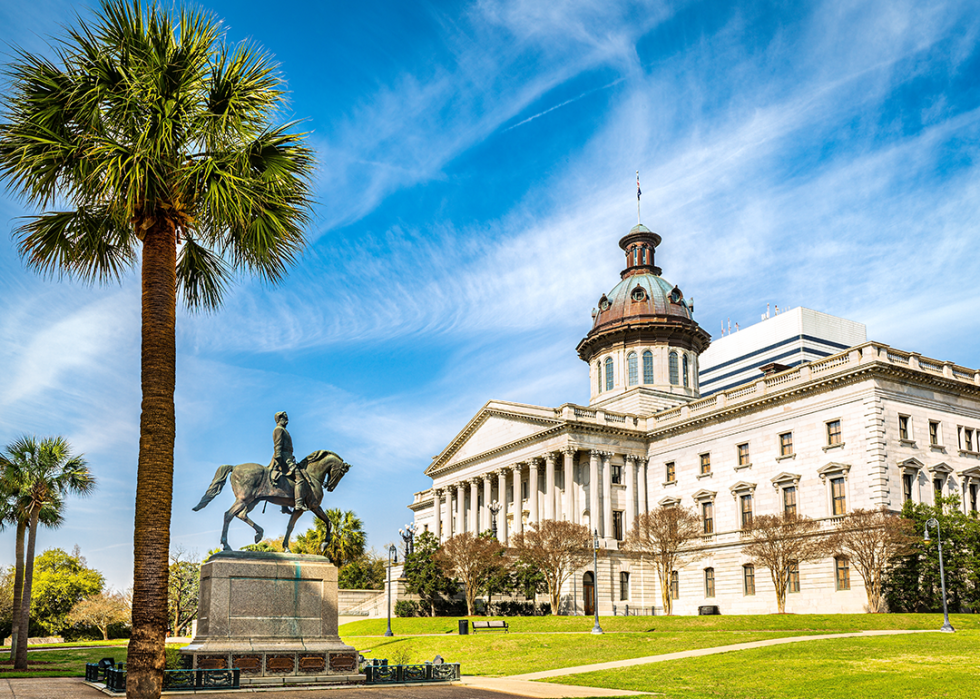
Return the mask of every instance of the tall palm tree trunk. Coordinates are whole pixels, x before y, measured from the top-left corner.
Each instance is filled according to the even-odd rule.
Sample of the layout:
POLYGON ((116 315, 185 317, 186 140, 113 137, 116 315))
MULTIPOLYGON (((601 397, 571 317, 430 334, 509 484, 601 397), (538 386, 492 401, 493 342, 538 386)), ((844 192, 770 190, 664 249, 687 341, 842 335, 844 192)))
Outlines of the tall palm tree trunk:
POLYGON ((27 654, 33 574, 35 553, 36 535, 40 511, 40 507, 32 508, 29 530, 26 558, 24 565, 23 593, 19 615, 19 631, 14 661, 14 670, 27 670, 27 654))
POLYGON ((23 598, 25 539, 27 524, 26 519, 18 519, 17 525, 15 555, 15 578, 13 594, 11 642, 10 660, 15 660, 20 624, 20 610, 22 606, 23 598))
POLYGON ((127 698, 157 699, 161 696, 165 663, 164 648, 168 623, 167 602, 169 563, 169 535, 173 482, 173 459, 175 436, 174 392, 175 388, 176 242, 173 224, 161 217, 147 231, 143 242, 142 277, 142 346, 141 365, 142 405, 134 535, 134 580, 132 610, 132 637, 128 647, 127 698))

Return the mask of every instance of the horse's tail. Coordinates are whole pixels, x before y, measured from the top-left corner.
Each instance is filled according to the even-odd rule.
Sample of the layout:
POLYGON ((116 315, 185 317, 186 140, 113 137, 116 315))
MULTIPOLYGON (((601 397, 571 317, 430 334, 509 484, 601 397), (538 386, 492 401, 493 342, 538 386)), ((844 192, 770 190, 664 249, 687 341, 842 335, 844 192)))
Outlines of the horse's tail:
POLYGON ((215 497, 220 493, 226 481, 228 476, 234 468, 234 466, 228 465, 223 465, 218 468, 215 474, 214 479, 199 503, 193 509, 193 511, 198 511, 204 508, 215 497))

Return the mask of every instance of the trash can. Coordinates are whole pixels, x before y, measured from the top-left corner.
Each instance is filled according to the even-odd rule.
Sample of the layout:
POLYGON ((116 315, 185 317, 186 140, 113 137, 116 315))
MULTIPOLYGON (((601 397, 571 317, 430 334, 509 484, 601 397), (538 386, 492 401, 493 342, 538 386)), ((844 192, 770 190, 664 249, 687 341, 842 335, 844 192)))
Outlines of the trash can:
POLYGON ((705 605, 698 608, 699 615, 720 615, 720 611, 717 605, 705 605))
POLYGON ((460 619, 458 625, 458 631, 459 635, 469 635, 469 624, 468 619, 460 619))

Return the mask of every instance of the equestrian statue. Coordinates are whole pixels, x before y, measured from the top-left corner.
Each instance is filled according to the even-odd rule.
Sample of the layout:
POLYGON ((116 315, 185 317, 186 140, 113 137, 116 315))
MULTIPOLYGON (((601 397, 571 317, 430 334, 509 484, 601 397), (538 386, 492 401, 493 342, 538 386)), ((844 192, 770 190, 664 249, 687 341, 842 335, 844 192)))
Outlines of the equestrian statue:
POLYGON ((334 452, 318 450, 298 462, 294 459, 291 437, 287 429, 288 416, 284 411, 275 414, 276 426, 273 433, 274 455, 268 468, 256 463, 245 463, 234 466, 224 465, 219 467, 210 486, 194 510, 198 512, 220 493, 230 475, 232 487, 236 500, 225 514, 221 540, 224 550, 231 550, 227 540, 229 524, 235 516, 250 525, 256 532, 255 543, 259 543, 264 535, 263 529, 247 516, 260 501, 282 506, 282 513, 291 515, 283 541, 283 550, 289 552, 289 538, 296 522, 305 510, 310 510, 325 524, 327 541, 331 533, 331 524, 321 506, 325 490, 331 493, 350 467, 334 452))

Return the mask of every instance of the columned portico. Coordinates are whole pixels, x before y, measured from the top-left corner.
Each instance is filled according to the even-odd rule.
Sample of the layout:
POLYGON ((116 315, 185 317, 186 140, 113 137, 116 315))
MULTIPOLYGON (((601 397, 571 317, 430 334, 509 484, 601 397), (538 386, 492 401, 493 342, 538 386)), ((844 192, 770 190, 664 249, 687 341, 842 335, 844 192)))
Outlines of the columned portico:
POLYGON ((500 507, 497 517, 498 517, 498 540, 507 544, 509 534, 507 524, 507 516, 508 508, 506 495, 507 489, 507 473, 505 469, 501 469, 496 472, 498 483, 498 500, 500 507))
POLYGON ((513 481, 513 501, 514 505, 513 520, 513 530, 515 534, 519 534, 523 532, 523 514, 522 516, 523 506, 521 488, 522 468, 522 464, 518 463, 512 467, 513 481))
POLYGON ((635 476, 636 462, 634 455, 628 455, 625 457, 626 485, 626 500, 624 530, 627 531, 631 527, 636 514, 635 502, 636 498, 636 480, 635 476))
POLYGON ((555 452, 548 452, 545 456, 545 466, 546 470, 545 477, 545 491, 544 518, 551 520, 555 519, 555 452))
POLYGON ((479 534, 479 488, 480 478, 473 478, 470 482, 470 502, 469 515, 467 525, 469 531, 476 535, 479 534))
POLYGON ((563 507, 563 519, 572 522, 578 521, 573 505, 574 501, 573 489, 574 481, 574 461, 576 450, 569 448, 564 448, 563 453, 564 476, 563 483, 564 488, 563 507))
POLYGON ((608 452, 602 452, 602 485, 603 517, 600 530, 600 535, 604 538, 609 538, 613 535, 611 524, 612 519, 611 470, 611 461, 612 453, 608 452))
POLYGON ((590 450, 589 494, 589 502, 590 528, 596 531, 600 531, 599 498, 599 460, 601 453, 596 450, 590 450))
POLYGON ((542 461, 541 457, 535 457, 530 460, 529 467, 529 485, 528 489, 529 507, 529 525, 536 526, 539 521, 539 468, 542 461))
POLYGON ((456 486, 457 494, 457 513, 456 524, 452 533, 454 536, 466 532, 465 511, 465 484, 461 480, 456 486))
POLYGON ((479 531, 486 531, 492 529, 491 520, 492 514, 489 508, 492 498, 491 473, 486 473, 483 477, 483 505, 481 509, 481 525, 479 531))
POLYGON ((437 488, 433 490, 434 496, 434 512, 433 533, 438 543, 442 541, 441 534, 442 506, 441 497, 442 493, 442 489, 437 488))

